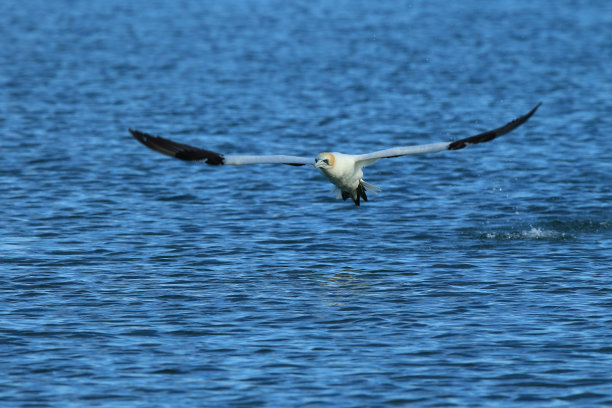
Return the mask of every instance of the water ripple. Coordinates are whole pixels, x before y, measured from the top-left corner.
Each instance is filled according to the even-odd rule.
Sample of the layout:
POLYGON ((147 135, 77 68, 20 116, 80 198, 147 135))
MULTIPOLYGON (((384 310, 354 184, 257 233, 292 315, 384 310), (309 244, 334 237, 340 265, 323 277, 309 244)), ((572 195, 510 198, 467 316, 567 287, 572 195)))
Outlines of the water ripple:
POLYGON ((3 157, 0 163, 0 266, 3 272, 0 318, 0 368, 7 378, 0 387, 2 406, 202 406, 357 406, 603 406, 612 402, 610 330, 611 169, 609 59, 610 8, 603 0, 580 5, 564 0, 552 8, 542 3, 479 2, 407 4, 250 1, 238 4, 226 2, 122 2, 114 1, 64 5, 53 2, 0 3, 0 31, 6 40, 0 50, 0 82, 6 92, 0 122, 3 157), (366 179, 384 189, 359 208, 335 199, 324 177, 308 168, 255 166, 219 168, 174 160, 144 149, 131 138, 126 128, 135 128, 227 153, 281 153, 312 156, 320 151, 367 152, 393 146, 457 139, 505 122, 541 100, 542 108, 523 128, 495 142, 453 153, 383 160, 365 169, 366 179))

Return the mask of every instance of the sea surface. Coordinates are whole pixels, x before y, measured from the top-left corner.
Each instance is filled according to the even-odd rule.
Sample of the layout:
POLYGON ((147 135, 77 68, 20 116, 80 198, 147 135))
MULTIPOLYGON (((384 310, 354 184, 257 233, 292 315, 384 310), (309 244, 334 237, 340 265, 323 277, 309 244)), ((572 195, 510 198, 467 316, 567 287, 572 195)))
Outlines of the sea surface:
POLYGON ((612 406, 612 4, 609 0, 394 1, 166 0, 108 1, 27 0, 0 2, 0 406, 5 407, 534 407, 612 406), (228 154, 286 154, 312 157, 322 151, 362 153, 398 146, 455 140, 500 126, 540 103, 544 104, 525 125, 498 140, 462 150, 383 160, 365 169, 365 180, 384 189, 359 207, 335 198, 330 183, 314 168, 266 165, 214 167, 172 159, 147 149, 129 135, 128 127, 228 154))

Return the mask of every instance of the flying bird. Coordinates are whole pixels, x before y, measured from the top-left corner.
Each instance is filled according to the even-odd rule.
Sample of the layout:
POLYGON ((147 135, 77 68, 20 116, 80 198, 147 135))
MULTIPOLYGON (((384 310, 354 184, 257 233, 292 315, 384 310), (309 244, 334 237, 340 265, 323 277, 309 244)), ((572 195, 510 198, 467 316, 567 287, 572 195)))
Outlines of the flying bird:
POLYGON ((513 120, 498 128, 455 141, 398 147, 357 155, 347 154, 336 152, 324 152, 316 155, 313 162, 312 158, 286 155, 227 155, 176 142, 159 136, 153 136, 136 130, 128 129, 132 136, 146 146, 160 153, 186 161, 199 161, 211 165, 281 164, 296 166, 310 165, 320 170, 327 179, 335 186, 336 198, 346 200, 351 197, 356 206, 360 206, 360 199, 367 200, 366 190, 375 194, 382 189, 363 180, 363 168, 376 162, 381 159, 398 157, 411 154, 432 153, 448 150, 458 150, 470 145, 487 142, 512 131, 524 123, 534 114, 541 104, 541 101, 530 112, 513 120))

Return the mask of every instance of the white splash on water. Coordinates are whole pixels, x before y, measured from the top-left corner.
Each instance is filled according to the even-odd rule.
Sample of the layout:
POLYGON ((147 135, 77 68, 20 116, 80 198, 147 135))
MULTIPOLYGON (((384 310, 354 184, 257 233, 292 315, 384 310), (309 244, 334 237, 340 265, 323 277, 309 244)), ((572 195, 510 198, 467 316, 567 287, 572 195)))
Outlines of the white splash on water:
POLYGON ((490 239, 520 240, 524 239, 529 240, 551 239, 558 240, 563 240, 571 237, 566 233, 553 230, 543 229, 538 227, 530 226, 530 229, 526 230, 507 232, 498 232, 500 233, 491 232, 484 234, 485 238, 490 239))

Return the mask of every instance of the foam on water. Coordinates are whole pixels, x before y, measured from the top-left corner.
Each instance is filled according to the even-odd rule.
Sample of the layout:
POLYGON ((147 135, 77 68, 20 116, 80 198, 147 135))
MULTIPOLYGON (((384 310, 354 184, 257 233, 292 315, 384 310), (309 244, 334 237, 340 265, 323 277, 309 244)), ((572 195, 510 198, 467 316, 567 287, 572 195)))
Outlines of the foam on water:
POLYGON ((531 226, 529 229, 517 231, 505 232, 495 232, 485 233, 484 237, 488 239, 513 240, 561 240, 574 239, 573 235, 567 233, 553 230, 543 229, 539 227, 535 227, 531 226))

